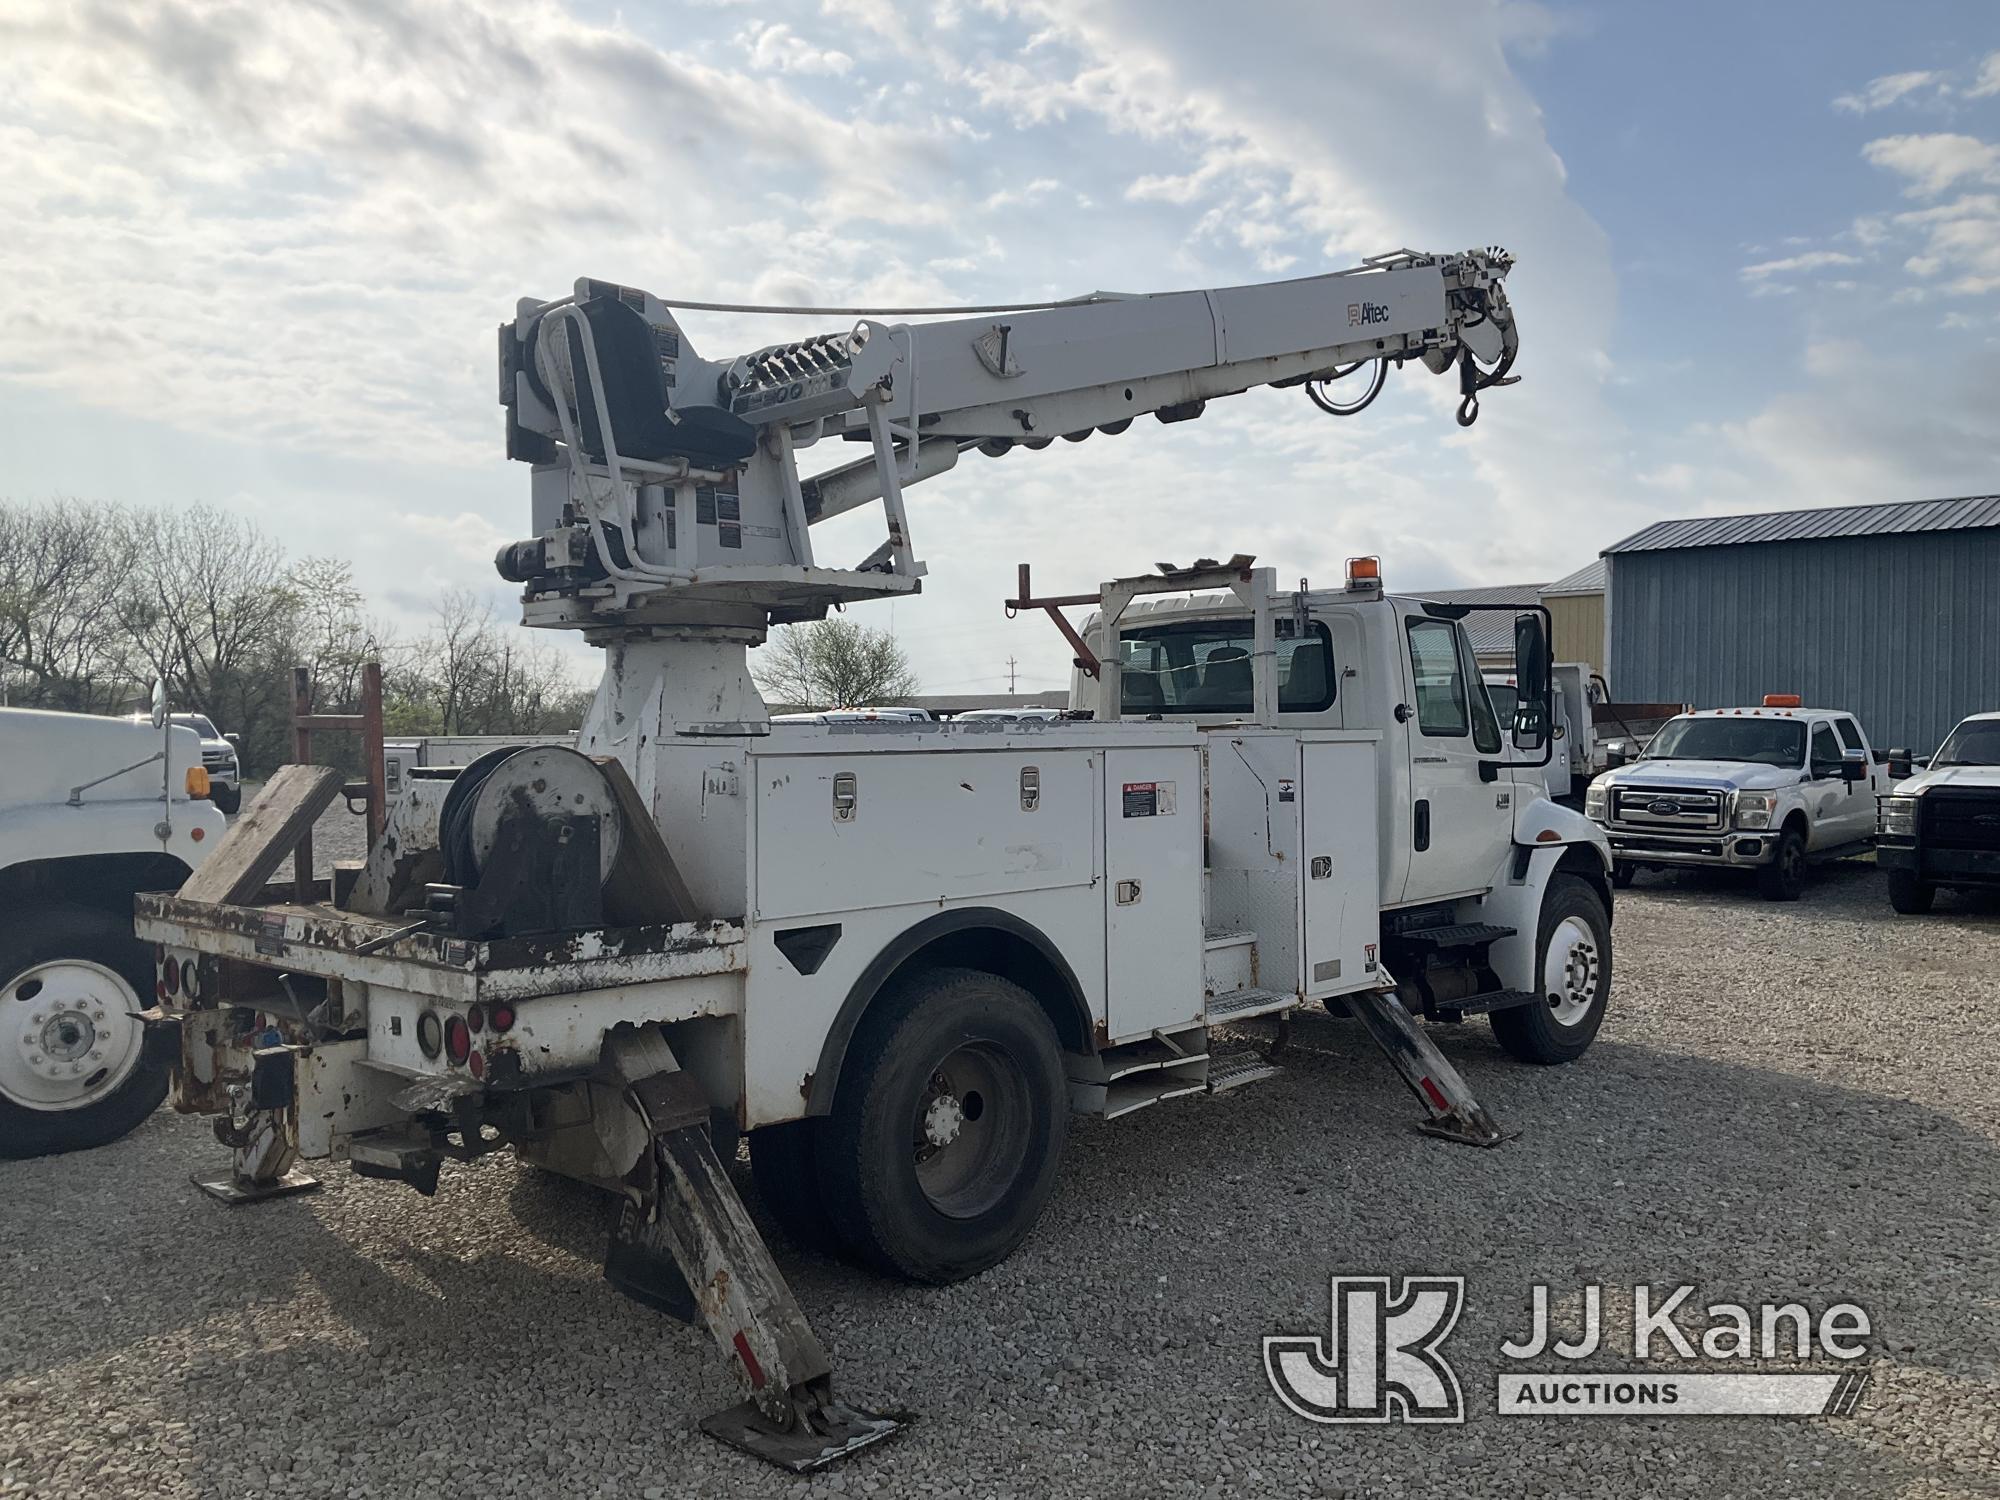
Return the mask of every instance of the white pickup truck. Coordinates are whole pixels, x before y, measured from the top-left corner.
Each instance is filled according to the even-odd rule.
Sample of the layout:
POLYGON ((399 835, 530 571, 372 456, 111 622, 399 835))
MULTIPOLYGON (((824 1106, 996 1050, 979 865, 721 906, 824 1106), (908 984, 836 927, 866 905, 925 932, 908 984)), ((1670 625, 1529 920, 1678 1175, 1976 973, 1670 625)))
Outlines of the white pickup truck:
POLYGON ((28 1157, 101 1145, 128 1133, 158 1105, 168 1086, 170 1058, 148 1056, 140 1013, 158 999, 154 954, 133 933, 132 902, 136 892, 176 888, 222 838, 227 819, 208 798, 200 738, 194 729, 164 722, 158 723, 19 709, 0 709, 0 957, 0 1158, 28 1157))
POLYGON ((1900 751, 1891 756, 1891 771, 1906 775, 1880 803, 1876 862, 1886 870, 1890 902, 1898 913, 1919 914, 1930 910, 1937 888, 2000 890, 2000 711, 1972 715, 1957 725, 1922 771, 1912 777, 1900 751))
POLYGON ((1802 707, 1797 696, 1772 694, 1757 707, 1704 710, 1668 720, 1638 762, 1615 767, 1597 778, 1586 793, 1585 813, 1606 830, 1614 852, 1616 884, 1629 885, 1637 869, 1681 866, 1753 869, 1762 893, 1771 900, 1795 900, 1802 892, 1808 863, 1862 851, 1875 833, 1876 798, 1889 789, 1887 756, 1874 750, 1855 718, 1847 712, 1802 707))

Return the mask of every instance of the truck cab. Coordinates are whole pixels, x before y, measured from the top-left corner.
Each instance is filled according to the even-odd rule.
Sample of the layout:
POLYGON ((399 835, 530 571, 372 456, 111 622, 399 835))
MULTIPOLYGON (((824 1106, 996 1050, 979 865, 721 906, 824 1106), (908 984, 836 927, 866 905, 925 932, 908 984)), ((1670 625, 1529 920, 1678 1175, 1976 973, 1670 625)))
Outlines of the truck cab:
POLYGON ((1972 715, 1959 723, 1922 770, 1914 774, 1904 751, 1889 754, 1893 788, 1879 801, 1876 861, 1886 871, 1889 899, 1898 913, 1919 914, 1929 911, 1939 887, 1970 891, 2000 889, 2000 711, 1972 715))
POLYGON ((101 1145, 128 1133, 158 1105, 168 1087, 168 1059, 149 1050, 139 1014, 154 1003, 156 982, 153 952, 132 934, 134 894, 176 887, 215 848, 228 824, 210 797, 201 736, 177 715, 158 723, 23 709, 0 709, 0 763, 9 769, 0 790, 0 1157, 35 1156, 101 1145))
POLYGON ((1809 863, 1859 852, 1870 844, 1875 830, 1876 797, 1889 788, 1887 758, 1875 749, 1851 712, 1803 707, 1796 695, 1770 694, 1756 707, 1712 709, 1678 716, 1664 725, 1637 762, 1613 768, 1594 780, 1586 795, 1586 813, 1606 831, 1616 860, 1615 880, 1627 886, 1639 868, 1702 867, 1752 870, 1767 899, 1793 901, 1802 893, 1809 863))

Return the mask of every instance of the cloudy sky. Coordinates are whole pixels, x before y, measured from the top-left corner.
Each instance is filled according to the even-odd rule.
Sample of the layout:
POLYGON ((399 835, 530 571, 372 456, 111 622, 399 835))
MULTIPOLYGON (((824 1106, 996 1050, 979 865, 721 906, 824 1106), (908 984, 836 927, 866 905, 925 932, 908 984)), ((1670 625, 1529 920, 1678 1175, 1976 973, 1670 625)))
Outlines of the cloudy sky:
MULTIPOLYGON (((1899 499, 2000 489, 2000 14, 1987 4, 1760 3, 1192 3, 1188 0, 769 0, 610 5, 477 0, 10 0, 0 30, 0 497, 84 496, 177 506, 210 499, 252 517, 294 552, 348 556, 386 614, 415 630, 442 588, 476 586, 512 608, 489 557, 527 527, 527 471, 501 459, 492 331, 521 295, 560 296, 585 273, 695 300, 972 302, 1217 285, 1333 269, 1387 248, 1502 244, 1516 254, 1522 385, 1492 394, 1470 434, 1450 422, 1451 385, 1409 368, 1366 416, 1336 423, 1291 390, 1235 397, 1197 422, 962 466, 911 493, 912 536, 932 571, 922 598, 863 608, 905 640, 929 690, 1002 691, 1012 655, 1024 690, 1066 682, 1066 651, 1044 622, 1001 618, 1017 560, 1065 593, 1161 561, 1248 550, 1292 576, 1331 582, 1348 554, 1379 552, 1392 587, 1552 580, 1657 516, 1899 499)), ((689 331, 710 357, 782 337, 786 326, 691 314, 689 331)))

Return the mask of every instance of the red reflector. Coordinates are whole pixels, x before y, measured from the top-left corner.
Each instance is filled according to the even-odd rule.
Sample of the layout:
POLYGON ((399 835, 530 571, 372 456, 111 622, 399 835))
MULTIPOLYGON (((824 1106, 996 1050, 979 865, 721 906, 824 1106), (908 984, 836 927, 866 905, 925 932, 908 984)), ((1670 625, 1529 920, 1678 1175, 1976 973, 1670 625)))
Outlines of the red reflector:
POLYGON ((484 1068, 484 1061, 483 1052, 473 1051, 470 1055, 468 1061, 468 1068, 472 1077, 476 1079, 483 1078, 484 1068))
POLYGON ((488 1020, 494 1032, 503 1034, 511 1030, 516 1020, 516 1014, 512 1006, 503 1003, 494 1005, 488 1015, 488 1020))
POLYGON ((467 1061, 471 1045, 470 1033, 466 1021, 461 1017, 454 1015, 447 1020, 445 1027, 445 1048, 448 1059, 453 1065, 462 1065, 467 1061))
POLYGON ((1420 1078, 1420 1084, 1426 1096, 1436 1110, 1442 1113, 1449 1113, 1449 1104, 1442 1092, 1429 1076, 1420 1078))
POLYGON ((471 1031, 476 1034, 482 1031, 485 1025, 485 1014, 482 1006, 476 1003, 469 1008, 467 1015, 467 1022, 471 1031))
POLYGON ((732 1336, 732 1344, 741 1359, 750 1378, 753 1388, 760 1389, 766 1384, 766 1376, 751 1349, 744 1333, 739 1330, 732 1336))
POLYGON ((205 829, 199 826, 195 826, 190 831, 190 836, 191 840, 198 843, 204 840, 205 836, 205 829))
POLYGON ((178 993, 180 985, 180 968, 177 961, 169 959, 162 965, 163 996, 172 996, 178 993))
POLYGON ((1557 842, 1561 840, 1560 833, 1552 829, 1544 829, 1536 835, 1536 842, 1557 842))
POLYGON ((168 998, 166 984, 162 981, 156 981, 156 997, 163 1001, 168 998))

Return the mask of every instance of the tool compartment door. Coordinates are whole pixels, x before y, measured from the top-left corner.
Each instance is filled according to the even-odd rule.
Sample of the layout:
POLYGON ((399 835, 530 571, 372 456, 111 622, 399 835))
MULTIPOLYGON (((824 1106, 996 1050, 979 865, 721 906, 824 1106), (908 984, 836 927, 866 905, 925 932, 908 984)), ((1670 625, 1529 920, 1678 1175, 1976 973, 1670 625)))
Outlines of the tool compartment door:
POLYGON ((1180 1027, 1198 1021, 1203 1013, 1202 980, 1203 941, 1202 882, 1203 814, 1199 749, 1189 746, 1109 750, 1105 757, 1105 891, 1108 1025, 1113 1041, 1144 1035, 1157 1027, 1180 1027))
POLYGON ((1308 740, 1302 744, 1305 877, 1304 884, 1305 961, 1303 968, 1307 997, 1318 997, 1371 987, 1379 982, 1379 924, 1375 746, 1371 738, 1330 741, 1308 740))

